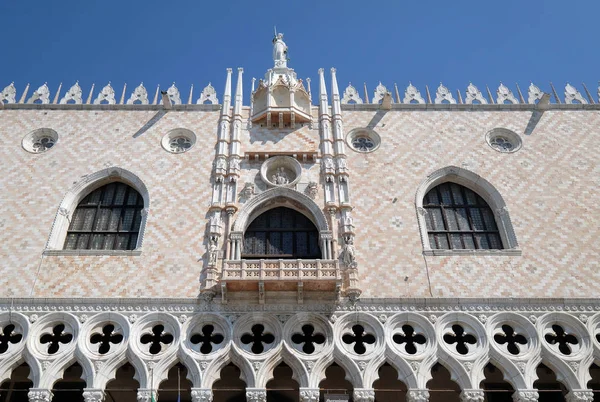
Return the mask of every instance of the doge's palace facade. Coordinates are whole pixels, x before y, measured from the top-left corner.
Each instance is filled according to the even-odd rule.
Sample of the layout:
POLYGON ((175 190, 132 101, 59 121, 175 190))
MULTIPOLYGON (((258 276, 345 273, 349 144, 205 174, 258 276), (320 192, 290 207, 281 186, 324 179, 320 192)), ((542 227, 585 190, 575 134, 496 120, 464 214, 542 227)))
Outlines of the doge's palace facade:
POLYGON ((340 92, 335 69, 319 71, 315 91, 288 66, 286 43, 280 33, 273 40, 273 65, 258 82, 253 77, 249 104, 244 104, 243 68, 228 69, 222 95, 210 84, 199 93, 181 93, 174 84, 165 91, 148 91, 143 84, 118 94, 110 84, 84 91, 77 83, 52 95, 47 84, 18 92, 13 83, 0 92, 0 163, 2 167, 0 206, 0 401, 235 401, 446 401, 600 401, 600 210, 598 206, 600 122, 599 87, 594 94, 567 84, 562 95, 552 85, 547 94, 533 83, 524 91, 500 85, 494 93, 469 84, 465 91, 451 91, 441 83, 437 89, 377 85, 374 91, 350 85, 340 92))

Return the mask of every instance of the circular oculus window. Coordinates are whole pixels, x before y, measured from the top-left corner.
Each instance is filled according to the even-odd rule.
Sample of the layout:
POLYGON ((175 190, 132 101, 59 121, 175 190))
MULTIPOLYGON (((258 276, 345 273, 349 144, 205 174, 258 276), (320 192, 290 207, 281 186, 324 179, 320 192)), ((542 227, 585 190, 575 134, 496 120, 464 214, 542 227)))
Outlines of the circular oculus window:
POLYGON ((366 128, 359 128, 351 131, 347 134, 346 139, 347 144, 356 152, 366 153, 375 151, 380 145, 381 140, 379 135, 373 130, 366 128))
POLYGON ((54 130, 47 128, 42 128, 33 131, 25 136, 22 141, 22 147, 27 151, 33 153, 42 153, 54 147, 58 140, 58 133, 54 130))
POLYGON ((183 153, 187 151, 193 147, 196 141, 196 137, 194 133, 187 129, 179 128, 169 131, 162 139, 161 144, 164 149, 169 152, 174 153, 183 153))
POLYGON ((518 151, 522 145, 522 141, 520 136, 516 133, 510 130, 503 128, 497 128, 490 131, 486 134, 486 140, 489 146, 499 152, 506 153, 512 153, 518 151))

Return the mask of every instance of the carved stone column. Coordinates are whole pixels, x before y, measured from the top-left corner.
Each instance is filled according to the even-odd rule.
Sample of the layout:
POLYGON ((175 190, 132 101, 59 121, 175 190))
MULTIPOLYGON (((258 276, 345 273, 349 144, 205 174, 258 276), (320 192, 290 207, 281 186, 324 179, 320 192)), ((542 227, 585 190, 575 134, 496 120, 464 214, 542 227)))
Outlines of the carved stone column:
POLYGON ((156 402, 157 398, 157 392, 156 390, 146 389, 138 389, 137 396, 137 401, 140 402, 152 402, 152 397, 153 395, 156 402))
POLYGON ((52 392, 48 389, 32 388, 31 387, 28 393, 28 398, 30 402, 49 402, 52 400, 53 396, 52 392))
POLYGON ((537 389, 521 389, 516 391, 515 391, 512 396, 514 402, 536 402, 538 401, 539 395, 537 391, 537 389))
POLYGON ((262 388, 246 388, 246 400, 249 402, 266 402, 266 393, 267 393, 266 389, 262 388))
POLYGON ((406 398, 407 402, 428 402, 429 400, 429 391, 426 389, 408 389, 406 398))
POLYGON ((461 392, 460 397, 461 402, 483 402, 484 400, 484 391, 480 389, 466 389, 461 392))
POLYGON ((84 388, 83 393, 83 395, 85 402, 101 402, 104 400, 105 396, 104 390, 100 389, 86 388, 84 388))
POLYGON ((319 400, 320 394, 320 390, 317 388, 300 388, 299 390, 300 398, 300 402, 318 402, 319 400))
POLYGON ((569 392, 566 396, 566 401, 569 402, 592 402, 594 399, 594 394, 592 390, 586 389, 581 389, 579 390, 573 390, 569 392))
POLYGON ((375 400, 375 393, 374 389, 370 388, 355 388, 353 392, 353 398, 355 402, 374 402, 375 400))
POLYGON ((213 394, 212 389, 198 388, 191 388, 191 392, 192 402, 212 402, 213 398, 213 394))

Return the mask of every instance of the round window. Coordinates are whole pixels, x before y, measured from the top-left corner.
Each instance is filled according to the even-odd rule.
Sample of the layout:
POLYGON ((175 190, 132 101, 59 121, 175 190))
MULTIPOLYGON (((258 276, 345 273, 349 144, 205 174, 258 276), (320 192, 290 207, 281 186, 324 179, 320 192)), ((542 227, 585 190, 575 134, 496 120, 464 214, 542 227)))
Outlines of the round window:
POLYGON ((521 148, 522 144, 521 137, 513 131, 503 128, 497 128, 490 131, 486 134, 486 140, 489 145, 494 149, 499 152, 508 153, 516 152, 521 148))
POLYGON ((172 130, 163 137, 161 144, 166 151, 173 153, 182 153, 187 151, 192 148, 196 141, 196 137, 194 133, 190 130, 181 128, 176 129, 172 130))
POLYGON ((380 145, 380 137, 374 130, 366 128, 359 128, 353 130, 348 133, 346 137, 346 141, 348 144, 354 151, 359 152, 366 153, 375 151, 380 145))
POLYGON ((54 147, 58 140, 58 133, 52 129, 46 128, 42 128, 33 131, 25 136, 22 141, 22 145, 25 150, 32 153, 41 153, 46 151, 54 147))

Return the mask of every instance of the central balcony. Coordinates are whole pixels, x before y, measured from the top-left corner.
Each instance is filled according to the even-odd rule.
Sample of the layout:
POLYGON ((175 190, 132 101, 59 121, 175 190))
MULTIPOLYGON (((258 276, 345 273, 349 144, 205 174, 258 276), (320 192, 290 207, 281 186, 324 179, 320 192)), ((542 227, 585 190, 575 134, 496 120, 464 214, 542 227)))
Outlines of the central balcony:
POLYGON ((227 292, 252 291, 258 292, 259 303, 264 303, 265 292, 276 291, 285 291, 296 292, 299 304, 303 302, 304 292, 313 292, 328 293, 337 298, 341 290, 342 277, 338 260, 304 259, 271 259, 249 260, 244 259, 240 260, 227 260, 223 261, 221 280, 221 286, 223 301, 227 302, 227 292))

